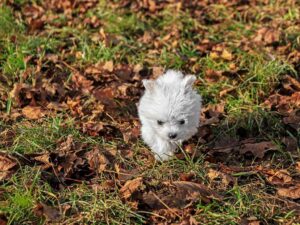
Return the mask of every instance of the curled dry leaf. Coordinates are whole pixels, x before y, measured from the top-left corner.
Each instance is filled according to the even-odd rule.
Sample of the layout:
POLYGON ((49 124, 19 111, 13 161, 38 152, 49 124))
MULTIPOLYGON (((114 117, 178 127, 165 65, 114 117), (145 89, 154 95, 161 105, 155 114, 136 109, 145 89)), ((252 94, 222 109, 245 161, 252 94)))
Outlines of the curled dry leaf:
POLYGON ((142 177, 138 177, 132 180, 127 181, 124 185, 119 191, 121 198, 126 200, 130 198, 135 191, 136 191, 142 186, 143 182, 143 178, 142 177))
POLYGON ((278 171, 271 169, 272 170, 263 171, 263 173, 268 177, 266 178, 268 182, 274 185, 282 185, 291 184, 293 179, 292 178, 287 170, 278 170, 278 171))
POLYGON ((94 88, 92 84, 93 84, 93 81, 89 80, 84 76, 78 72, 74 72, 72 78, 72 80, 76 88, 80 90, 85 94, 86 94, 90 93, 93 88, 94 88))
POLYGON ((94 149, 86 153, 85 152, 85 156, 88 161, 89 166, 92 171, 94 170, 95 171, 99 173, 103 172, 106 168, 106 167, 109 163, 108 159, 101 153, 100 152, 98 148, 94 148, 94 149))
POLYGON ((44 164, 42 167, 44 169, 46 169, 52 166, 52 163, 50 161, 50 155, 48 154, 43 154, 41 155, 40 155, 33 157, 33 159, 44 164))
POLYGON ((11 176, 13 172, 12 169, 17 165, 16 161, 5 154, 0 153, 0 181, 7 179, 11 176))
POLYGON ((41 118, 45 115, 44 114, 41 108, 42 107, 36 106, 27 106, 23 108, 22 111, 23 116, 27 118, 27 119, 31 119, 33 120, 41 118))
POLYGON ((212 184, 217 186, 221 189, 225 190, 229 185, 234 183, 234 178, 229 175, 225 173, 212 169, 209 169, 207 175, 212 184), (221 179, 221 182, 218 182, 219 179, 221 179))
POLYGON ((297 185, 287 188, 278 188, 277 190, 277 194, 280 196, 289 198, 294 199, 300 199, 300 184, 297 184, 297 185))

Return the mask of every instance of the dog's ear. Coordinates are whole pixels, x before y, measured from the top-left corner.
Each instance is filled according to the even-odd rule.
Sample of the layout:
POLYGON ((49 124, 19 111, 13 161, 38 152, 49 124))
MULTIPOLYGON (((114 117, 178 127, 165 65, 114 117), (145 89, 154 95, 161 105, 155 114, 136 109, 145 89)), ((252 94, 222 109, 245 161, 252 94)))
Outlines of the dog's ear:
POLYGON ((154 80, 150 80, 144 79, 142 81, 143 85, 147 91, 152 91, 153 90, 155 85, 155 81, 154 80))
POLYGON ((194 81, 195 83, 196 77, 195 75, 186 75, 183 80, 182 82, 184 87, 184 89, 188 89, 192 88, 194 81))

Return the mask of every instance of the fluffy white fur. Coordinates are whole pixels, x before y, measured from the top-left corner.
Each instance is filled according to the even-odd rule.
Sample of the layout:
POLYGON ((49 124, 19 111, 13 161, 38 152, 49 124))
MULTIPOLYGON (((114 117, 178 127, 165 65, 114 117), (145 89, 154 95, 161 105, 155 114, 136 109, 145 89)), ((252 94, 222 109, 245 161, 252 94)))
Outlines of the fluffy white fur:
POLYGON ((168 70, 166 73, 155 80, 142 80, 145 87, 145 92, 139 102, 138 111, 139 117, 142 124, 141 132, 143 140, 152 150, 155 154, 156 159, 161 160, 167 160, 172 157, 178 145, 179 144, 193 136, 197 131, 199 124, 199 117, 201 105, 201 96, 192 88, 193 84, 196 79, 195 75, 188 75, 184 76, 180 71, 168 70))

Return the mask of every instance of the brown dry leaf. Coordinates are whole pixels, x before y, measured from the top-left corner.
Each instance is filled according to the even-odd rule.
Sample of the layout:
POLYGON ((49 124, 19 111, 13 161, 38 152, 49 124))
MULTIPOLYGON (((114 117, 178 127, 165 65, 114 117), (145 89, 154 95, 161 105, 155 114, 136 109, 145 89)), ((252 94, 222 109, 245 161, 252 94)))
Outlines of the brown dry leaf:
MULTIPOLYGON (((115 67, 115 73, 118 78, 122 81, 130 81, 132 79, 133 69, 133 68, 125 64, 123 65, 118 65, 116 69, 115 67)), ((118 85, 119 87, 119 84, 118 85)))
POLYGON ((221 57, 222 58, 226 60, 231 61, 233 59, 233 55, 227 50, 225 48, 222 52, 221 57))
POLYGON ((280 196, 289 198, 294 199, 300 199, 300 184, 296 184, 298 185, 287 188, 278 188, 277 190, 277 194, 280 196))
POLYGON ((260 225, 261 224, 260 221, 252 221, 247 224, 249 225, 260 225))
POLYGON ((287 170, 278 170, 278 171, 271 169, 272 170, 263 171, 263 173, 267 175, 267 178, 266 178, 268 182, 274 185, 281 185, 292 184, 293 179, 292 178, 287 170))
POLYGON ((78 72, 74 72, 76 73, 73 73, 72 80, 77 88, 81 90, 85 94, 89 94, 92 90, 94 88, 93 85, 93 81, 89 80, 84 76, 78 72))
POLYGON ((59 145, 58 146, 56 149, 59 153, 61 157, 62 156, 69 153, 74 147, 75 145, 73 135, 68 135, 66 139, 65 138, 65 137, 62 138, 58 140, 59 145))
POLYGON ((271 28, 264 27, 260 29, 259 29, 256 34, 254 40, 254 42, 262 42, 266 44, 271 44, 280 40, 280 36, 281 34, 279 30, 271 28))
POLYGON ((124 182, 134 178, 135 177, 137 177, 141 172, 139 168, 134 168, 130 170, 120 169, 118 165, 116 163, 115 167, 116 173, 117 171, 118 178, 119 180, 124 182))
POLYGON ((199 223, 191 214, 189 217, 184 219, 179 223, 177 224, 180 225, 198 225, 199 223))
POLYGON ((95 171, 99 173, 103 172, 106 168, 106 167, 109 163, 108 159, 101 153, 100 152, 98 148, 94 148, 94 149, 86 153, 85 152, 85 156, 88 161, 88 162, 90 169, 95 171))
POLYGON ((297 139, 296 138, 288 137, 283 137, 281 141, 282 141, 282 142, 285 146, 285 151, 294 152, 292 151, 297 151, 298 145, 297 139))
POLYGON ((31 119, 33 120, 42 118, 44 115, 43 111, 42 111, 41 107, 37 106, 27 106, 23 108, 22 111, 23 116, 27 118, 27 119, 31 119))
POLYGON ((1 137, 0 141, 0 145, 7 146, 7 147, 12 145, 14 141, 15 137, 15 135, 16 135, 14 131, 10 129, 6 129, 1 132, 0 133, 0 137, 1 137))
POLYGON ((38 203, 34 209, 33 210, 36 216, 40 216, 38 217, 44 216, 48 222, 56 222, 60 221, 62 217, 60 211, 57 209, 53 207, 42 203, 38 203))
POLYGON ((95 74, 101 74, 103 72, 101 67, 100 69, 98 64, 95 65, 92 65, 85 68, 85 73, 94 75, 95 74))
POLYGON ((117 94, 116 91, 116 89, 109 87, 101 89, 99 89, 95 90, 94 93, 93 93, 96 99, 101 101, 101 102, 105 104, 110 103, 117 94))
POLYGON ((44 154, 36 156, 35 155, 34 160, 35 160, 39 162, 44 163, 43 168, 44 169, 46 169, 52 166, 52 163, 50 161, 50 155, 48 154, 44 154))
POLYGON ((214 51, 212 51, 211 53, 210 51, 210 56, 209 54, 210 58, 214 59, 218 59, 220 57, 218 53, 214 51))
POLYGON ((300 82, 296 79, 290 76, 286 75, 285 77, 284 75, 282 82, 281 82, 283 86, 284 90, 285 88, 286 90, 291 92, 300 91, 300 82))
POLYGON ((296 161, 295 168, 300 174, 300 161, 298 161, 297 163, 296 161))
POLYGON ((155 12, 156 10, 156 2, 153 0, 148 0, 149 7, 149 11, 151 12, 155 12))
POLYGON ((295 110, 295 111, 291 113, 291 114, 286 117, 283 118, 283 122, 288 125, 292 127, 297 130, 300 128, 300 110, 295 110))
POLYGON ((0 181, 7 179, 12 175, 12 173, 11 169, 13 169, 17 164, 17 162, 16 161, 12 159, 8 156, 4 154, 0 153, 0 181))
POLYGON ((129 143, 129 141, 132 141, 137 140, 140 135, 140 127, 138 126, 136 126, 132 128, 130 126, 128 130, 122 131, 122 129, 121 129, 123 136, 124 141, 127 143, 129 143))
POLYGON ((222 78, 222 73, 220 71, 216 71, 211 69, 207 69, 205 72, 205 73, 204 77, 207 82, 211 83, 215 83, 220 81, 221 80, 225 78, 223 76, 222 78))
POLYGON ((134 192, 136 191, 142 186, 143 182, 143 178, 142 177, 138 177, 136 178, 128 181, 123 185, 119 191, 121 198, 126 200, 131 197, 134 192))
POLYGON ((219 96, 222 97, 223 97, 229 93, 235 90, 237 87, 228 87, 230 88, 226 88, 221 91, 220 90, 219 96))
POLYGON ((174 208, 179 208, 183 209, 189 206, 200 199, 207 203, 211 201, 211 199, 220 200, 222 199, 222 196, 211 190, 206 187, 205 185, 197 183, 186 181, 177 181, 173 182, 163 182, 164 187, 156 193, 152 191, 143 194, 143 200, 149 207, 153 209, 174 208))
POLYGON ((114 68, 114 65, 112 60, 105 62, 104 66, 103 64, 103 69, 109 72, 113 72, 114 68))
POLYGON ((191 181, 194 177, 195 179, 196 174, 194 172, 190 172, 188 173, 181 173, 179 177, 181 181, 191 181))
POLYGON ((152 70, 152 78, 155 79, 157 78, 164 73, 164 68, 162 67, 153 67, 152 70))
POLYGON ((233 184, 234 182, 234 178, 229 175, 219 171, 213 169, 209 169, 208 173, 207 174, 208 177, 211 182, 216 184, 221 189, 225 189, 227 188, 229 184, 233 184), (218 179, 221 179, 221 182, 218 182, 218 179))
POLYGON ((247 143, 242 145, 239 150, 240 154, 244 154, 248 152, 251 152, 254 156, 259 158, 263 158, 265 153, 270 150, 277 150, 278 148, 275 144, 269 141, 263 141, 265 142, 253 143, 247 143))
POLYGON ((83 123, 82 128, 83 133, 86 133, 90 135, 90 136, 94 136, 94 137, 99 135, 99 132, 103 131, 105 128, 103 123, 101 122, 97 122, 89 121, 91 122, 83 123))
POLYGON ((214 180, 215 178, 219 177, 220 173, 221 172, 211 169, 210 168, 207 174, 207 175, 210 180, 214 180))

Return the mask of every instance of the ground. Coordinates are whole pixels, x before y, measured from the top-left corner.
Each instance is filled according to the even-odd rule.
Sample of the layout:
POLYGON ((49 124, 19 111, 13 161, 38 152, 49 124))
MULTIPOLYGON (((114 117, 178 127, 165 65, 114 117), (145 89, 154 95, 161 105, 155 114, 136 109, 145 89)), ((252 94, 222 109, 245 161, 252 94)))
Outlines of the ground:
POLYGON ((299 148, 300 126, 300 63, 300 1, 263 0, 165 1, 145 0, 141 1, 51 0, 7 0, 0 3, 0 210, 0 224, 233 224, 300 224, 300 159, 299 148), (172 160, 163 163, 155 161, 151 152, 139 136, 140 125, 138 119, 136 105, 143 91, 141 80, 155 78, 169 68, 181 70, 186 74, 194 74, 198 77, 194 87, 203 97, 201 126, 197 135, 185 143, 172 160))

